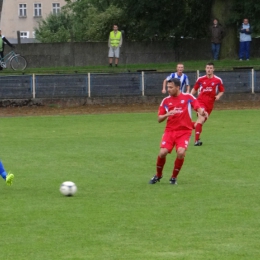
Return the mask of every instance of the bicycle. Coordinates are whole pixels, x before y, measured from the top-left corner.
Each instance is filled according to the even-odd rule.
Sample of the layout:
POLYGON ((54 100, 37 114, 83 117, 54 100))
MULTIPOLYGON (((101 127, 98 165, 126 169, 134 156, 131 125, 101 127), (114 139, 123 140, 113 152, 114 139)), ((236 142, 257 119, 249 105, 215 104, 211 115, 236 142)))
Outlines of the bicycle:
POLYGON ((24 70, 27 66, 27 62, 25 58, 19 54, 18 54, 13 50, 12 50, 2 58, 0 56, 0 65, 4 70, 7 66, 7 62, 10 62, 10 65, 13 70, 24 70))

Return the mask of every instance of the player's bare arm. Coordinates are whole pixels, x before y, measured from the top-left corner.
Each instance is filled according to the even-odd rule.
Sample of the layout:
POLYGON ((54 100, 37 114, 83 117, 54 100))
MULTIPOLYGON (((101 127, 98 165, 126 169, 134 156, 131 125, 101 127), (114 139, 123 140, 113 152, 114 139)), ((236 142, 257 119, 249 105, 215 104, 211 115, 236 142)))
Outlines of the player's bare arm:
POLYGON ((186 85, 186 93, 190 93, 190 86, 188 85, 186 85))
POLYGON ((166 88, 167 80, 166 78, 163 82, 162 93, 165 94, 166 92, 166 88))
POLYGON ((192 96, 196 95, 197 92, 198 91, 193 88, 191 91, 191 95, 194 95, 192 96))
POLYGON ((219 100, 224 93, 225 92, 219 92, 218 95, 215 96, 215 99, 216 101, 219 100))

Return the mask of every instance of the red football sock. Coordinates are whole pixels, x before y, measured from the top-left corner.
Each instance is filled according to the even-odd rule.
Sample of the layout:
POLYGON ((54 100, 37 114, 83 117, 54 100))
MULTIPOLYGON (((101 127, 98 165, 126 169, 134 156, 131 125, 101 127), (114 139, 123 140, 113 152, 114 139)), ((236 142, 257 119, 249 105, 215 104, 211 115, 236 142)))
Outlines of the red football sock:
POLYGON ((202 124, 198 123, 197 124, 195 130, 195 142, 199 140, 200 139, 200 135, 202 131, 202 124))
POLYGON ((176 158, 174 165, 173 173, 172 174, 172 178, 177 178, 178 175, 181 169, 184 162, 184 158, 182 159, 176 158))
POLYGON ((166 157, 164 158, 160 158, 162 157, 158 156, 157 161, 156 168, 157 172, 156 176, 158 177, 162 177, 162 176, 163 172, 162 174, 163 168, 164 166, 166 161, 166 157))

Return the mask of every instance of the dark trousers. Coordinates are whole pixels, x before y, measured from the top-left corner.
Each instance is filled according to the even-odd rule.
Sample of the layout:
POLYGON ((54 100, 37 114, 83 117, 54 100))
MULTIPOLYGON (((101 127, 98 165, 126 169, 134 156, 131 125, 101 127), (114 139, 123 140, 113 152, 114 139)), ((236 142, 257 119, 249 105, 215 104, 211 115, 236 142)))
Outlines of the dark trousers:
POLYGON ((220 47, 221 44, 219 43, 211 43, 211 46, 213 58, 214 60, 218 60, 219 57, 220 47))
MULTIPOLYGON (((0 57, 3 58, 4 56, 3 51, 0 51, 0 57)), ((0 70, 4 70, 3 69, 0 65, 0 70)))
POLYGON ((244 42, 240 42, 239 55, 239 59, 244 59, 242 58, 249 59, 250 53, 250 41, 246 41, 244 42))

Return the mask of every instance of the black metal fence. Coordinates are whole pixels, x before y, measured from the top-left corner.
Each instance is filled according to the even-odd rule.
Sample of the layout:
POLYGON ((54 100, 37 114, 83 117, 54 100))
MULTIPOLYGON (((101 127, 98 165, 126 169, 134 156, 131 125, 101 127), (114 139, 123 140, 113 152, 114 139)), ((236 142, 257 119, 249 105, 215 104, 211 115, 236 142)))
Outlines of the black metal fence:
MULTIPOLYGON (((82 97, 97 97, 130 96, 157 96, 161 94, 163 80, 167 77, 169 73, 149 72, 138 72, 134 73, 106 74, 92 74, 54 75, 34 75, 12 76, 0 76, 0 99, 17 99, 40 98, 82 97)), ((260 71, 257 71, 253 70, 229 71, 214 72, 222 79, 225 87, 225 93, 260 93, 260 71)), ((192 88, 198 76, 204 75, 204 71, 186 72, 188 76, 192 88)))

